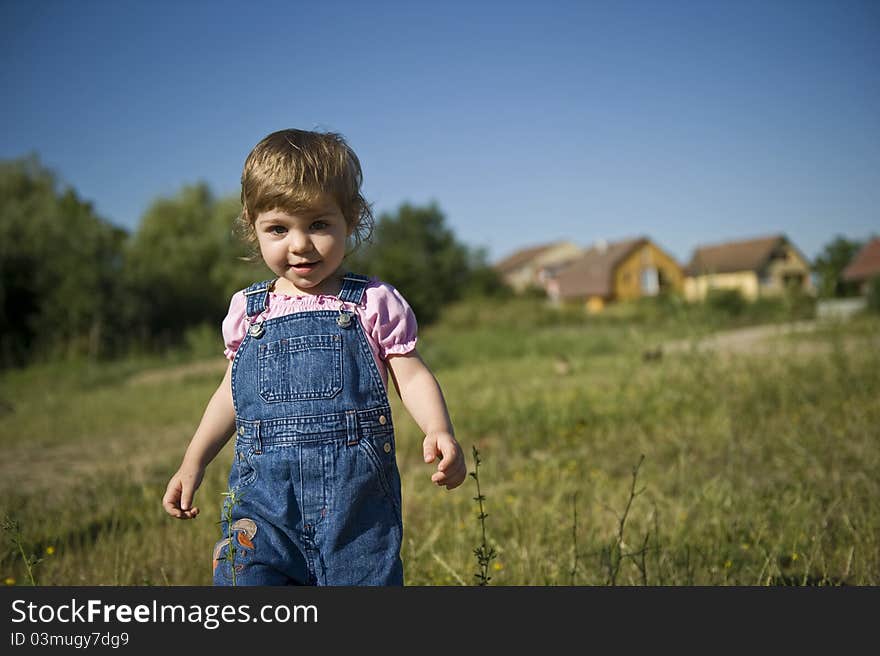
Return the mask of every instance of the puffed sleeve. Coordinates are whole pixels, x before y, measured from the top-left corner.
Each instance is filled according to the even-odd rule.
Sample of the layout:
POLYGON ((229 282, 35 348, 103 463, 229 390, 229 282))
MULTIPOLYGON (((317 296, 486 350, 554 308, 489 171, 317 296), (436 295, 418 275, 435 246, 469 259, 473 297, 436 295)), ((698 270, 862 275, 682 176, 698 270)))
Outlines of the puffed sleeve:
POLYGON ((410 352, 416 348, 418 328, 415 314, 401 293, 394 287, 386 283, 377 281, 366 290, 365 312, 367 328, 372 340, 377 347, 379 356, 384 360, 393 355, 402 355, 410 352))
POLYGON ((222 323, 222 333, 225 345, 224 355, 231 361, 234 357, 238 348, 245 335, 245 328, 246 298, 241 290, 232 296, 228 312, 222 323))

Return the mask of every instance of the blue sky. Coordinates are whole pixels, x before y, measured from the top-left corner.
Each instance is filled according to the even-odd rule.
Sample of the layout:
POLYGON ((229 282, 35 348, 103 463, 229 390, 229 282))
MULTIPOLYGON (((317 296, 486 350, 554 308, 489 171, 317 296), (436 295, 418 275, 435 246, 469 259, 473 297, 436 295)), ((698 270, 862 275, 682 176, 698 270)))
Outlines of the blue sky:
POLYGON ((437 201, 459 239, 498 259, 519 248, 566 238, 583 245, 645 234, 683 262, 697 245, 783 232, 811 259, 837 234, 861 240, 880 229, 880 2, 859 0, 523 2, 217 2, 0 0, 2 159, 34 153, 110 221, 133 230, 153 199, 174 194, 185 184, 205 180, 218 195, 237 194, 242 163, 251 147, 268 132, 287 127, 341 131, 359 155, 365 172, 364 191, 378 214, 402 204, 437 201))

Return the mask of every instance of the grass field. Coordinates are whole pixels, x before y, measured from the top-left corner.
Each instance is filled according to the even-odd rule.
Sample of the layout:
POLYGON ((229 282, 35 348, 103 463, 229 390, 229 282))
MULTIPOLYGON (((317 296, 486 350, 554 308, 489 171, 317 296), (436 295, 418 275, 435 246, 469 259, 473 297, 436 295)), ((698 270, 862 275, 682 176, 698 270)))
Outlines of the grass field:
MULTIPOLYGON (((868 318, 793 332, 755 334, 734 348, 710 335, 748 322, 713 318, 679 307, 622 309, 600 318, 546 308, 535 300, 505 302, 473 301, 449 309, 442 322, 422 332, 419 348, 442 384, 459 438, 473 472, 472 447, 478 447, 487 541, 496 554, 486 565, 492 585, 880 584, 880 319, 868 318)), ((171 519, 162 510, 160 499, 226 363, 221 356, 207 361, 178 356, 89 365, 62 363, 3 373, 0 379, 0 515, 7 517, 0 576, 11 584, 68 585, 210 585, 211 557, 231 453, 229 445, 210 467, 197 497, 203 515, 190 523, 171 519), (38 559, 29 573, 25 558, 38 559)), ((482 540, 474 478, 451 493, 430 484, 431 467, 421 461, 421 433, 392 393, 403 492, 404 566, 408 585, 474 585, 479 567, 474 552, 482 540)))

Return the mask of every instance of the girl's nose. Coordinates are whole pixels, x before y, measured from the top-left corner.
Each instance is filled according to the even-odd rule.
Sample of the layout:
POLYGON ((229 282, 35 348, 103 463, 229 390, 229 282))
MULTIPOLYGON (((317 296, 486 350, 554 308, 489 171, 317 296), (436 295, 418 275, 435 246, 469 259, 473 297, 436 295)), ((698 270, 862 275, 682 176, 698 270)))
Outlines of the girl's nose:
POLYGON ((290 232, 289 247, 290 252, 295 253, 308 253, 311 249, 311 242, 308 235, 301 231, 294 230, 290 232))

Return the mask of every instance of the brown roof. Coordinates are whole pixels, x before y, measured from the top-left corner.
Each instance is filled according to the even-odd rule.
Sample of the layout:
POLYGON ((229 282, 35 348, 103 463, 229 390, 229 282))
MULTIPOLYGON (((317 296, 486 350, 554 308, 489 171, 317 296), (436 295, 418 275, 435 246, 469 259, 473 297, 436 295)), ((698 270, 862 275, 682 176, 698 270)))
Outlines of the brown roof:
POLYGON ((568 266, 559 272, 555 279, 557 281, 559 297, 564 298, 574 298, 595 296, 610 297, 613 293, 613 274, 616 266, 635 249, 649 241, 646 237, 640 237, 611 243, 603 247, 595 245, 586 251, 568 266))
POLYGON ((522 249, 517 251, 496 263, 493 267, 502 274, 514 271, 545 252, 564 243, 565 242, 555 242, 553 243, 522 249))
POLYGON ((850 264, 842 271, 842 279, 849 281, 859 281, 866 280, 872 277, 880 274, 880 238, 875 238, 867 243, 854 257, 850 264))
POLYGON ((763 268, 776 248, 780 245, 788 242, 784 235, 773 235, 765 237, 698 247, 694 252, 686 271, 688 275, 698 275, 704 273, 729 273, 743 271, 756 271, 763 268))

